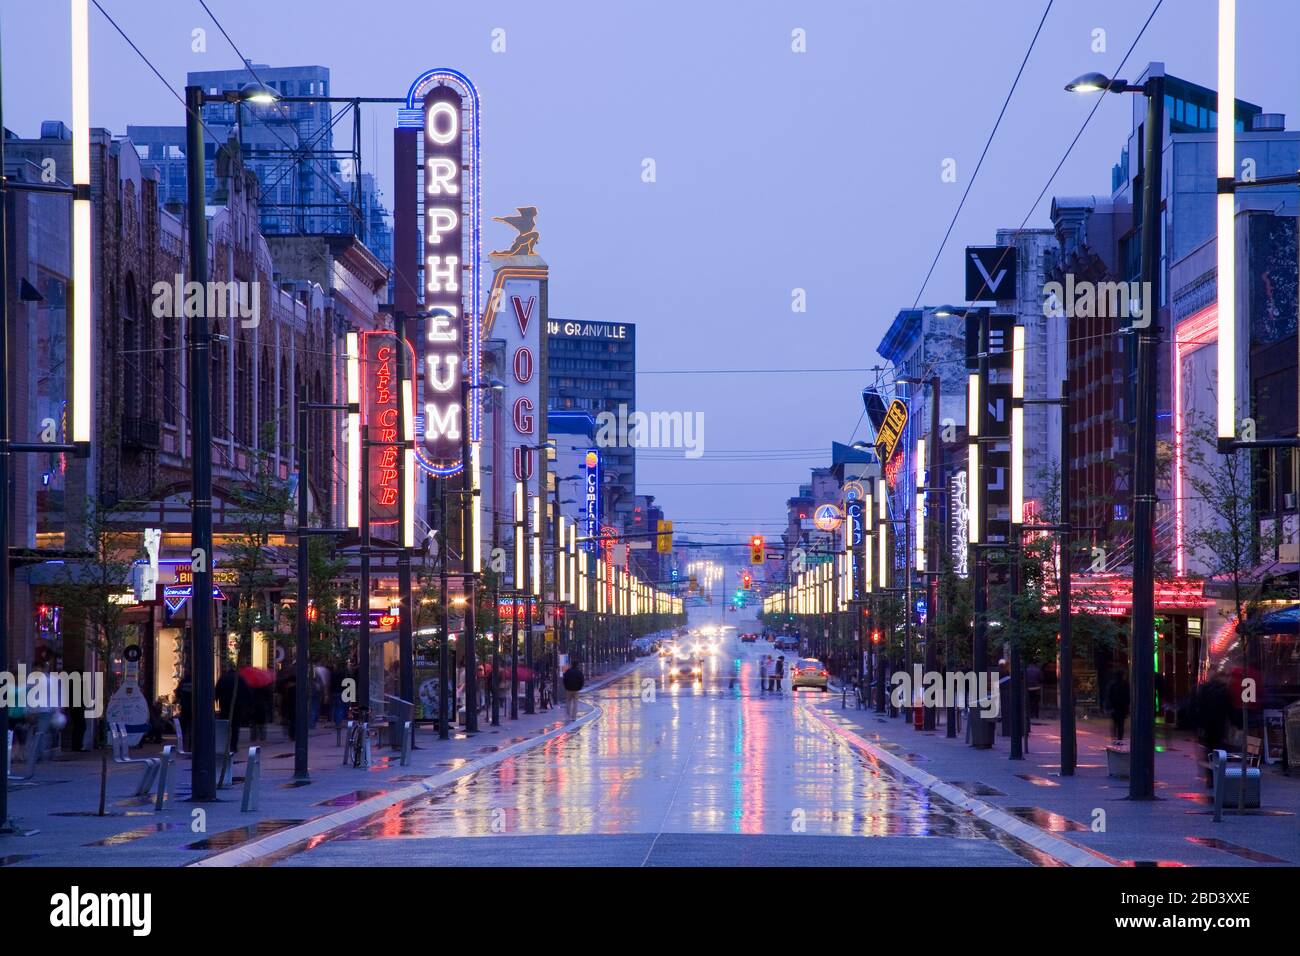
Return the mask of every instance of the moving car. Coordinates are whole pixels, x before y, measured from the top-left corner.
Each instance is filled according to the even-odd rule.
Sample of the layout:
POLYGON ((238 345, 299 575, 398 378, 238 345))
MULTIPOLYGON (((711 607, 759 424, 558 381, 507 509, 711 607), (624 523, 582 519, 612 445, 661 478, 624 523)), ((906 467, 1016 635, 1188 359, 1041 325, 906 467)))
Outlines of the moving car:
POLYGON ((697 657, 681 657, 672 662, 668 668, 668 674, 670 681, 683 680, 692 680, 702 682, 702 665, 697 657))
POLYGON ((798 659, 791 670, 791 687, 793 691, 803 687, 820 687, 823 692, 828 691, 828 674, 823 664, 815 659, 798 659))
POLYGON ((800 643, 798 636, 792 635, 780 635, 775 639, 774 646, 776 650, 785 650, 798 651, 800 643))
POLYGON ((741 643, 755 643, 757 639, 757 634, 753 633, 745 633, 740 636, 741 643))

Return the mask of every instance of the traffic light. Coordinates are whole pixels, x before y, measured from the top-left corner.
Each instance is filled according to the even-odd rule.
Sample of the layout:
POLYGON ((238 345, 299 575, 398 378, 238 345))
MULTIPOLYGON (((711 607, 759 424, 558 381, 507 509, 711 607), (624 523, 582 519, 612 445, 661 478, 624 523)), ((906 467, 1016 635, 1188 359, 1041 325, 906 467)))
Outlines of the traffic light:
POLYGON ((742 590, 750 590, 752 586, 752 574, 748 571, 744 571, 742 574, 742 590))
POLYGON ((760 535, 753 535, 750 540, 750 561, 752 565, 760 565, 765 563, 765 544, 764 537, 760 535))

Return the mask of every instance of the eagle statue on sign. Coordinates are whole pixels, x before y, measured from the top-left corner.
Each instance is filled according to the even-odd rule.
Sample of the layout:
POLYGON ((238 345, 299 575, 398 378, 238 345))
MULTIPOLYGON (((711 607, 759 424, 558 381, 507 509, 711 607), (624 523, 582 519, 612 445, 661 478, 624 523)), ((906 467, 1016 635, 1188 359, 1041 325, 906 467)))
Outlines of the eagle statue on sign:
POLYGON ((535 249, 540 234, 535 229, 537 210, 535 206, 517 207, 517 216, 493 217, 493 221, 503 222, 513 227, 518 233, 508 249, 500 251, 492 251, 488 254, 493 257, 536 256, 535 249))

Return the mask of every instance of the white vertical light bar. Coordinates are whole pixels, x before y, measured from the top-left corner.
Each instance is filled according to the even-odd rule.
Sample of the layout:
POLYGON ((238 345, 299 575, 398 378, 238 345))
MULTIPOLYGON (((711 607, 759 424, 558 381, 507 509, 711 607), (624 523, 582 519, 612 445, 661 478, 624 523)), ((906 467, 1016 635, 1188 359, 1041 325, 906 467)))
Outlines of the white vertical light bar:
POLYGON ((923 490, 926 480, 926 439, 918 438, 916 444, 916 462, 915 473, 916 483, 915 506, 915 554, 914 559, 916 569, 922 573, 925 569, 925 494, 923 490))
POLYGON ((1024 524, 1024 376, 1025 326, 1017 325, 1013 329, 1012 384, 1011 436, 1011 495, 1010 518, 1014 524, 1024 524))
POLYGON ((584 612, 588 611, 588 592, 587 555, 584 553, 579 556, 578 566, 579 568, 579 583, 578 600, 579 610, 584 612))
POLYGON ((1013 329, 1012 380, 1012 397, 1016 399, 1024 398, 1025 327, 1017 324, 1013 329))
POLYGON ((979 435, 980 421, 980 382, 978 373, 971 373, 968 378, 968 397, 967 426, 968 436, 975 437, 979 435))
POLYGON ((864 494, 863 510, 864 520, 863 573, 863 594, 873 594, 874 560, 873 550, 874 536, 866 527, 867 523, 873 520, 874 503, 872 490, 868 488, 864 494))
POLYGON ((525 541, 523 533, 524 501, 524 484, 517 480, 515 484, 514 516, 515 522, 514 536, 515 540, 514 588, 519 591, 522 587, 525 564, 525 541))
POLYGON ((415 517, 416 465, 414 445, 413 382, 409 377, 401 381, 401 394, 403 409, 403 481, 401 517, 403 546, 409 548, 415 546, 415 517))
POLYGON ((556 595, 557 601, 562 602, 566 600, 568 592, 567 579, 568 562, 564 551, 566 518, 562 514, 558 518, 558 543, 556 548, 555 561, 557 579, 556 595))
POLYGON ((878 523, 877 521, 879 561, 878 588, 883 589, 889 586, 889 537, 887 493, 883 479, 881 479, 878 500, 878 523))
POLYGON ((576 537, 576 521, 569 526, 568 547, 569 579, 569 587, 568 602, 572 605, 577 605, 577 585, 578 567, 576 537))
POLYGON ((90 442, 92 426, 92 253, 90 189, 88 0, 71 0, 72 174, 74 190, 73 208, 72 399, 72 441, 90 442))
POLYGON ((1011 502, 1010 515, 1011 521, 1017 524, 1023 524, 1024 520, 1024 408, 1016 405, 1011 411, 1011 502))
POLYGON ((542 511, 540 496, 531 496, 532 502, 533 529, 532 536, 532 579, 531 583, 533 596, 540 597, 541 593, 541 573, 542 569, 541 556, 541 543, 542 539, 541 530, 542 511))
POLYGON ((346 492, 346 525, 350 528, 359 528, 361 523, 361 478, 362 456, 360 403, 360 378, 359 335, 355 332, 348 332, 346 336, 346 375, 347 403, 357 411, 348 411, 347 427, 346 464, 347 487, 346 492))
MULTIPOLYGON (((1218 192, 1216 203, 1216 229, 1217 361, 1218 371, 1217 394, 1217 434, 1220 439, 1233 439, 1236 435, 1236 334, 1235 297, 1235 193, 1230 190, 1218 192)), ((1218 74, 1217 107, 1218 115, 1216 176, 1219 181, 1235 180, 1235 38, 1236 0, 1218 0, 1218 74)))

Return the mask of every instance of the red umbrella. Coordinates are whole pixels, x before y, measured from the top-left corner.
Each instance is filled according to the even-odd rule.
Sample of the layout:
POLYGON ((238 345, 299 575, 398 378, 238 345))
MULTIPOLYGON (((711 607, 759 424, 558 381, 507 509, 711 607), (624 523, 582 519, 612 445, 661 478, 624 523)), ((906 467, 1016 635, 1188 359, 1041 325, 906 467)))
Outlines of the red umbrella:
POLYGON ((274 674, 268 669, 259 668, 249 665, 245 665, 238 670, 239 675, 251 689, 257 689, 271 685, 274 681, 274 674))

